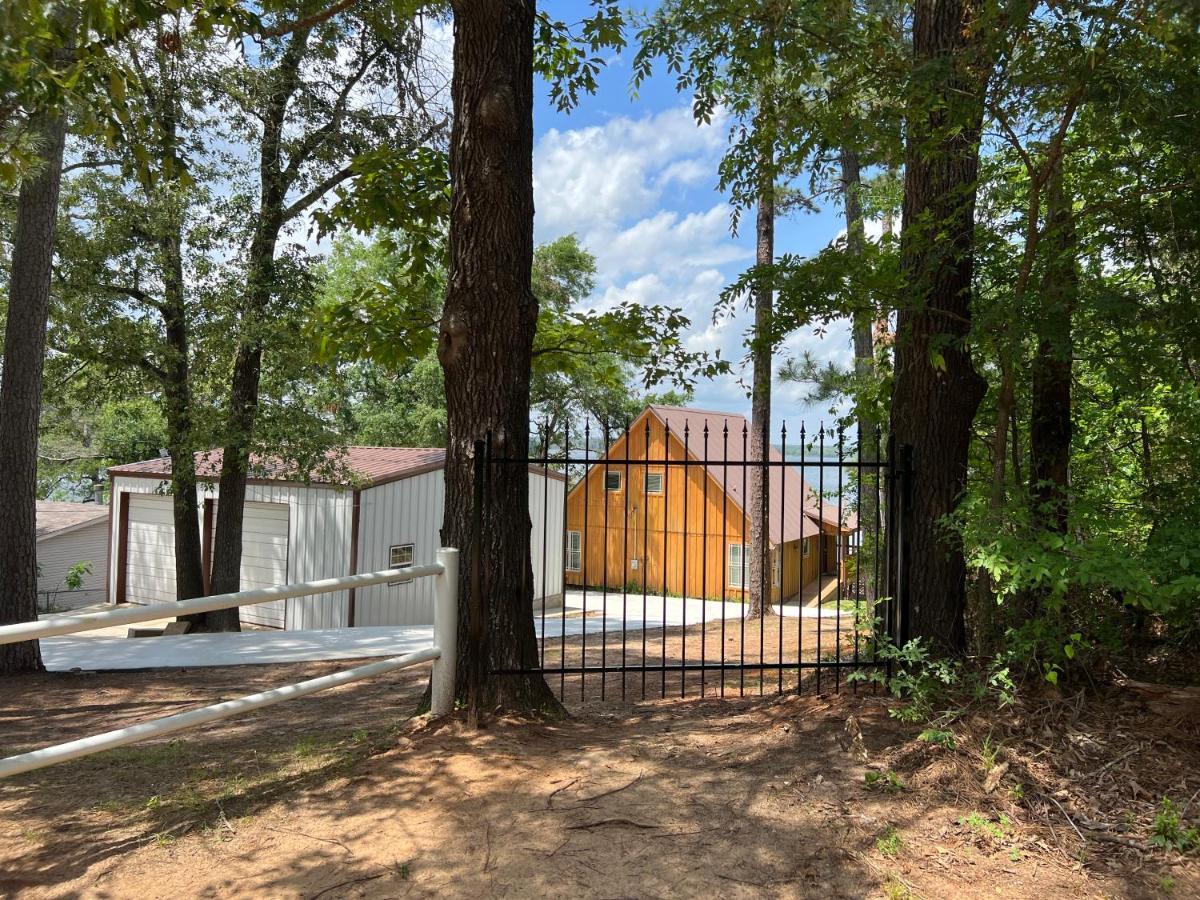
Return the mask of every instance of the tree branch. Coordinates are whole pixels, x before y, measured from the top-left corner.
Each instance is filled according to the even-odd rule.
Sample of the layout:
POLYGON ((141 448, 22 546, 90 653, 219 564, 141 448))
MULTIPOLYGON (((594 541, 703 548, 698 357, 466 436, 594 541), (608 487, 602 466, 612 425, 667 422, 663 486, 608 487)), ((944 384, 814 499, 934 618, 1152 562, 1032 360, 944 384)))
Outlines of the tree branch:
POLYGON ((282 222, 287 222, 304 211, 333 188, 352 177, 354 173, 351 166, 347 165, 337 172, 329 176, 319 183, 289 206, 283 211, 282 222))
POLYGON ((312 132, 299 144, 294 154, 290 154, 290 159, 283 173, 285 184, 291 184, 297 175, 299 168, 317 148, 321 146, 326 139, 340 127, 347 108, 349 96, 384 50, 382 45, 373 53, 366 56, 358 68, 343 86, 336 99, 329 121, 320 128, 312 132))
POLYGON ((307 29, 327 21, 337 15, 348 10, 357 4, 361 0, 339 0, 331 6, 294 21, 263 30, 258 34, 258 38, 270 38, 281 37, 299 30, 307 29))
POLYGON ((82 169, 103 168, 121 165, 122 160, 118 159, 101 159, 103 160, 81 161, 64 166, 62 170, 63 174, 82 169))
POLYGON ((161 312, 162 308, 160 303, 144 291, 138 288, 118 285, 113 285, 97 282, 88 285, 96 289, 124 296, 145 304, 161 312))

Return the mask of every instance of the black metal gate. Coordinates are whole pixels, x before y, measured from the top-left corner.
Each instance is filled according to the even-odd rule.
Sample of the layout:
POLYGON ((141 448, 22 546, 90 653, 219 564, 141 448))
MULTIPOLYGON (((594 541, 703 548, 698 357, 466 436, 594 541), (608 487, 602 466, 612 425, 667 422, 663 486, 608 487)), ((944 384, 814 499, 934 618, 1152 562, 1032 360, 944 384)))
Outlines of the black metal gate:
MULTIPOLYGON (((476 444, 476 503, 485 503, 487 481, 499 467, 518 466, 529 470, 533 612, 538 651, 536 667, 495 670, 496 675, 541 673, 563 698, 713 695, 840 689, 846 672, 882 667, 881 642, 906 640, 906 543, 901 525, 911 480, 911 454, 883 441, 879 429, 864 438, 824 426, 789 445, 786 424, 766 455, 753 449, 748 422, 740 416, 652 406, 631 425, 617 431, 585 422, 581 431, 540 429, 531 437, 533 456, 505 456, 493 450, 490 437, 476 444), (751 531, 756 509, 765 540, 754 541, 751 531)), ((487 571, 477 535, 473 572, 487 571)))

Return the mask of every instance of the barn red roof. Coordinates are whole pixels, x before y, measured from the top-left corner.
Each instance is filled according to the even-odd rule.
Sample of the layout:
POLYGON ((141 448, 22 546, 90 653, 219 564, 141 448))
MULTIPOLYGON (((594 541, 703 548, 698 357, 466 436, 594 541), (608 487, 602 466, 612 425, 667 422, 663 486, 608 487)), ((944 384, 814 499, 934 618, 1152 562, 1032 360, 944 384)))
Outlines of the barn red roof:
MULTIPOLYGON (((277 457, 251 456, 248 475, 250 481, 286 481, 325 484, 368 486, 392 481, 443 468, 445 461, 445 450, 441 448, 417 448, 352 446, 339 450, 331 450, 305 474, 292 462, 277 457)), ((108 471, 110 475, 167 478, 171 473, 170 457, 162 457, 111 467, 108 471)), ((197 476, 201 481, 214 481, 219 479, 223 456, 222 450, 214 449, 195 453, 197 476)))
MULTIPOLYGON (((738 506, 745 510, 746 502, 741 465, 746 457, 749 442, 742 436, 749 433, 749 422, 740 414, 650 404, 648 410, 669 426, 675 437, 682 441, 685 423, 689 432, 688 450, 695 459, 704 460, 703 429, 707 424, 709 431, 706 469, 714 480, 738 506), (728 427, 728 441, 723 430, 728 427), (739 466, 731 471, 727 465, 739 466)), ((839 519, 837 505, 820 499, 817 490, 805 482, 800 472, 799 457, 791 457, 786 466, 772 468, 768 492, 770 542, 775 543, 788 542, 817 534, 816 521, 823 520, 827 526, 837 526, 839 519), (776 476, 781 468, 784 474, 782 479, 776 476)), ((857 529, 857 518, 854 512, 843 508, 841 512, 841 526, 849 530, 857 529)), ((830 473, 825 486, 826 490, 836 489, 836 466, 830 473)), ((770 459, 775 463, 784 458, 775 447, 770 446, 770 459)))

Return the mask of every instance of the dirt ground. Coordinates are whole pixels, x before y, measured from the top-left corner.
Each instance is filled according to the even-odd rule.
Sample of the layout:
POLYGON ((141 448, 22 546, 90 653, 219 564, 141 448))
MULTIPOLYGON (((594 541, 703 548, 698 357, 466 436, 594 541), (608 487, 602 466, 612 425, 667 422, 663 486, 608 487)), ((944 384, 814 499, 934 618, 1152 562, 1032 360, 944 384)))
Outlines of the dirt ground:
MULTIPOLYGON (((409 718, 428 672, 422 667, 285 704, 165 741, 141 744, 0 782, 0 896, 139 898, 194 896, 344 897, 451 896, 689 897, 1200 897, 1200 858, 1149 846, 1152 823, 1162 797, 1169 795, 1193 822, 1200 799, 1200 729, 1116 688, 1092 696, 1027 698, 1002 714, 968 710, 952 725, 954 748, 916 739, 921 729, 888 716, 890 701, 867 690, 818 693, 810 677, 802 694, 775 695, 777 669, 738 699, 739 676, 726 673, 727 697, 700 699, 690 672, 686 699, 668 674, 668 699, 620 699, 620 676, 609 676, 603 702, 593 675, 582 703, 576 675, 563 679, 571 717, 551 724, 494 719, 478 733, 460 723, 409 718)), ((345 662, 9 679, 0 684, 0 752, 8 754, 343 668, 345 662)), ((630 676, 626 695, 640 698, 640 675, 630 676)))
POLYGON ((631 630, 623 637, 620 630, 570 637, 564 642, 553 637, 555 623, 548 621, 540 665, 549 672, 548 683, 566 701, 581 701, 586 698, 637 700, 669 697, 758 696, 796 690, 802 677, 811 676, 818 661, 823 661, 819 688, 826 689, 841 684, 855 661, 867 664, 873 657, 873 640, 869 634, 856 634, 851 614, 827 615, 819 619, 770 616, 763 619, 714 621, 682 628, 631 630), (585 689, 580 680, 561 673, 582 667, 592 670, 607 668, 608 672, 588 674, 585 689))

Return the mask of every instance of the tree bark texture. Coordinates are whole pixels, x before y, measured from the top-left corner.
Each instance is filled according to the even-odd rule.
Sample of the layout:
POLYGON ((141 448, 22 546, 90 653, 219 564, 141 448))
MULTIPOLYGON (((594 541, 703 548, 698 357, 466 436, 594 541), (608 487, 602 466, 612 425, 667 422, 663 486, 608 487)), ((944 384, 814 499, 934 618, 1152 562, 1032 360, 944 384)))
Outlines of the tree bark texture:
POLYGON ((528 450, 530 368, 538 305, 531 288, 533 246, 532 125, 534 3, 530 0, 463 0, 455 4, 452 94, 454 113, 450 150, 451 197, 448 286, 438 340, 438 357, 444 373, 449 437, 446 462, 443 543, 461 549, 458 693, 465 700, 471 666, 481 673, 482 704, 527 713, 559 713, 560 706, 541 676, 493 676, 490 670, 537 666, 538 652, 533 623, 527 466, 519 464, 491 465, 482 502, 481 546, 473 544, 473 443, 491 432, 491 456, 526 457, 528 450), (486 626, 485 659, 468 638, 472 603, 471 558, 477 549, 480 563, 481 605, 486 626))
MULTIPOLYGON (((862 256, 865 246, 865 223, 861 199, 861 161, 856 151, 844 147, 840 153, 841 180, 847 233, 847 251, 852 257, 862 256)), ((858 564, 866 571, 872 571, 876 557, 883 547, 883 528, 876 528, 879 505, 880 478, 877 469, 870 467, 861 469, 861 481, 858 492, 858 518, 862 526, 863 543, 858 564)), ((874 334, 877 320, 871 312, 855 312, 852 332, 855 363, 855 379, 859 392, 868 389, 876 379, 874 334)), ((863 463, 877 463, 879 455, 878 422, 861 398, 856 398, 857 455, 863 463)), ((861 583, 873 601, 875 586, 871 578, 864 578, 861 583)))
POLYGON ((164 417, 167 430, 167 448, 172 461, 171 481, 176 569, 177 601, 204 595, 203 563, 194 450, 189 352, 190 346, 182 267, 181 234, 176 229, 161 240, 165 272, 165 286, 163 304, 166 344, 163 372, 164 417))
MULTIPOLYGON (((288 104, 296 90, 310 31, 304 30, 292 35, 274 74, 274 84, 263 108, 263 132, 260 149, 260 203, 249 252, 246 286, 242 308, 242 337, 236 352, 230 388, 213 549, 211 593, 239 591, 246 482, 258 408, 266 323, 274 290, 276 245, 284 222, 288 183, 283 156, 283 137, 288 104)), ((213 631, 240 631, 240 617, 237 608, 206 613, 193 617, 201 629, 213 631)))
POLYGON ((915 7, 913 30, 913 90, 907 122, 901 256, 905 293, 898 315, 891 431, 899 445, 912 445, 915 469, 911 504, 907 510, 906 529, 909 551, 909 633, 924 638, 943 652, 961 653, 965 646, 965 560, 960 543, 948 530, 944 519, 956 509, 965 485, 972 420, 987 387, 974 368, 966 343, 970 331, 974 212, 985 84, 971 25, 977 10, 966 0, 919 0, 915 7))
POLYGON ((158 179, 148 178, 144 188, 152 205, 167 205, 158 244, 163 281, 162 315, 166 348, 159 367, 163 394, 163 410, 167 434, 167 448, 172 464, 171 480, 177 601, 204 595, 203 559, 194 451, 192 388, 190 378, 190 337, 183 258, 184 201, 178 188, 179 177, 184 171, 177 137, 180 117, 178 73, 163 49, 157 51, 160 86, 157 111, 160 140, 161 173, 158 179))
MULTIPOLYGON (((38 426, 41 408, 44 356, 66 123, 61 113, 37 117, 30 128, 41 142, 40 168, 22 181, 17 202, 0 399, 0 536, 0 626, 37 619, 36 517, 38 426)), ((41 671, 42 665, 38 642, 0 645, 0 675, 41 671)))
POLYGON ((1040 527, 1063 533, 1067 531, 1069 507, 1068 497, 1069 467, 1072 439, 1071 399, 1073 346, 1073 316, 1079 281, 1075 227, 1071 202, 1063 187, 1061 164, 1055 164, 1048 181, 1046 234, 1043 244, 1045 254, 1037 331, 1038 345, 1031 372, 1032 389, 1029 466, 1035 521, 1040 527))
MULTIPOLYGON (((773 311, 773 280, 766 276, 756 284, 754 295, 755 313, 754 340, 752 346, 752 381, 749 459, 757 463, 769 459, 772 379, 772 341, 770 336, 773 311)), ((761 617, 772 613, 771 593, 774 579, 769 560, 769 519, 771 512, 769 502, 769 469, 764 466, 752 466, 749 471, 748 483, 749 545, 749 616, 761 617)), ((773 179, 764 181, 759 200, 756 223, 756 266, 771 266, 774 262, 774 237, 775 215, 773 179)), ((767 165, 767 172, 773 171, 773 159, 767 165)), ((776 552, 783 553, 781 545, 776 552)), ((775 476, 782 477, 782 470, 775 476)))

